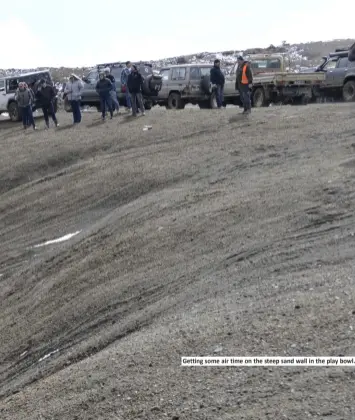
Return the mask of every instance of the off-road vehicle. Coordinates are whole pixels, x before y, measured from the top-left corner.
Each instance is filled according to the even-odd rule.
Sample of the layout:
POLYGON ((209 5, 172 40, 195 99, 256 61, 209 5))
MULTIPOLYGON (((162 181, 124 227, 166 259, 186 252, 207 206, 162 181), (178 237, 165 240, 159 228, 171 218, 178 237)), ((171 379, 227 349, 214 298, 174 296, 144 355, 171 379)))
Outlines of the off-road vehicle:
MULTIPOLYGON (((174 65, 165 67, 160 70, 160 74, 162 77, 162 86, 157 99, 158 104, 165 106, 169 109, 183 109, 188 102, 194 105, 198 104, 200 108, 217 108, 216 91, 210 80, 210 70, 214 64, 182 64, 180 65, 174 65)), ((237 104, 239 101, 239 93, 234 90, 225 94, 224 99, 225 104, 237 104)))
POLYGON ((315 71, 321 73, 325 73, 325 81, 323 91, 324 96, 328 97, 341 98, 347 102, 355 101, 355 61, 349 61, 349 52, 348 48, 343 50, 338 50, 333 53, 331 53, 327 56, 323 57, 323 62, 319 65, 315 71))
MULTIPOLYGON (((15 98, 16 91, 20 82, 26 82, 33 90, 35 94, 40 80, 43 79, 49 84, 55 87, 49 70, 27 73, 14 76, 9 76, 0 78, 0 113, 8 113, 11 120, 15 122, 22 120, 21 109, 17 105, 15 98)), ((36 102, 33 107, 33 112, 40 107, 36 99, 36 102)), ((55 113, 57 110, 57 98, 55 98, 54 105, 55 113)))
MULTIPOLYGON (((86 106, 95 107, 100 111, 100 99, 98 94, 96 91, 96 85, 99 79, 99 73, 105 68, 110 68, 112 74, 115 79, 117 93, 120 105, 124 106, 126 103, 125 91, 121 85, 121 73, 125 67, 125 63, 119 62, 109 63, 99 64, 86 75, 82 79, 84 86, 82 93, 81 105, 86 106)), ((154 74, 151 64, 139 62, 141 63, 134 63, 144 78, 143 93, 144 104, 146 109, 150 109, 156 102, 157 97, 162 84, 162 80, 161 76, 154 74)), ((64 100, 64 107, 67 112, 71 111, 70 105, 67 100, 64 100)))

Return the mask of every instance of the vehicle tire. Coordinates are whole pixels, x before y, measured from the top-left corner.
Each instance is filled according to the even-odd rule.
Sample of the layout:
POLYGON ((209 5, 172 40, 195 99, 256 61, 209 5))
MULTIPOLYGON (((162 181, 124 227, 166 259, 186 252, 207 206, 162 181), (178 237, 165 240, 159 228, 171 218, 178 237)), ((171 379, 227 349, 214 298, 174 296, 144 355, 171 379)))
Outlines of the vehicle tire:
POLYGON ((355 101, 355 82, 354 80, 350 80, 345 83, 343 87, 343 98, 345 102, 350 102, 355 101))
POLYGON ((206 94, 206 95, 210 95, 212 92, 212 85, 210 81, 210 77, 211 76, 207 75, 203 77, 201 81, 201 88, 202 92, 206 94))
POLYGON ((253 94, 252 97, 253 106, 257 108, 260 107, 262 107, 266 105, 266 97, 264 89, 261 87, 260 87, 256 89, 253 94))
POLYGON ((152 74, 147 76, 144 80, 143 85, 143 94, 147 96, 154 96, 158 95, 159 91, 161 90, 162 82, 162 76, 152 74))
POLYGON ((213 91, 210 96, 209 105, 210 108, 212 109, 216 109, 218 108, 217 104, 217 100, 216 91, 213 91))
POLYGON ((184 105, 181 99, 181 98, 180 94, 176 93, 171 93, 168 98, 168 103, 167 108, 170 109, 176 109, 176 110, 185 108, 184 107, 184 105))
POLYGON ((72 112, 71 104, 70 103, 67 97, 65 97, 64 102, 64 108, 66 112, 72 112))
POLYGON ((12 122, 17 122, 21 120, 21 114, 16 102, 11 102, 8 107, 8 110, 9 116, 12 122))

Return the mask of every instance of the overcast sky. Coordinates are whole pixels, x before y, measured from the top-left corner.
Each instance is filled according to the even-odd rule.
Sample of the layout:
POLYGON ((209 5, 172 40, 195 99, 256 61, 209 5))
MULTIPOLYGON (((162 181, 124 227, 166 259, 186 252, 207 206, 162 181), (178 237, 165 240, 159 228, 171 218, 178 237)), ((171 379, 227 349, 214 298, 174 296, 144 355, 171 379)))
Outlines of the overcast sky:
POLYGON ((56 2, 40 0, 16 0, 14 7, 2 7, 0 15, 1 46, 0 51, 0 68, 27 68, 41 66, 82 66, 93 65, 101 62, 156 59, 205 51, 240 50, 253 47, 266 47, 271 44, 280 44, 282 40, 292 43, 355 37, 354 20, 350 0, 343 0, 340 7, 332 0, 301 0, 285 2, 284 0, 250 0, 245 3, 232 0, 180 0, 173 2, 134 0, 130 1, 106 0, 100 2, 63 0, 56 2))

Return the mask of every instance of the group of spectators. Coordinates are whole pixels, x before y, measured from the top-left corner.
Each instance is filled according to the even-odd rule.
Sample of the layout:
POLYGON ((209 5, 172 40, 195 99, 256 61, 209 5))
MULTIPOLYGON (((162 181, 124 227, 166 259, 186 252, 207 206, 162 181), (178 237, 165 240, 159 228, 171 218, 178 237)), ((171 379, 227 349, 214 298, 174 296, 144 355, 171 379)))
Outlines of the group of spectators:
POLYGON ((22 115, 23 127, 26 129, 32 126, 35 131, 37 128, 32 114, 33 105, 37 102, 41 108, 44 116, 46 128, 49 128, 49 117, 50 115, 56 127, 59 125, 56 116, 54 101, 56 94, 54 87, 47 83, 45 79, 42 79, 30 87, 24 82, 20 82, 16 91, 15 97, 19 109, 22 115))
MULTIPOLYGON (((136 117, 139 112, 145 116, 145 110, 142 96, 144 79, 135 65, 128 61, 121 74, 121 88, 124 93, 125 91, 126 99, 127 111, 132 112, 132 116, 136 117)), ((106 118, 107 109, 112 120, 115 111, 119 112, 119 102, 117 94, 115 77, 111 74, 110 68, 106 68, 99 72, 99 79, 96 85, 96 90, 100 98, 100 105, 103 122, 106 118)), ((73 122, 76 124, 81 122, 80 102, 81 96, 81 91, 84 86, 80 79, 76 75, 71 75, 69 81, 65 86, 64 93, 71 105, 73 116, 73 122)))

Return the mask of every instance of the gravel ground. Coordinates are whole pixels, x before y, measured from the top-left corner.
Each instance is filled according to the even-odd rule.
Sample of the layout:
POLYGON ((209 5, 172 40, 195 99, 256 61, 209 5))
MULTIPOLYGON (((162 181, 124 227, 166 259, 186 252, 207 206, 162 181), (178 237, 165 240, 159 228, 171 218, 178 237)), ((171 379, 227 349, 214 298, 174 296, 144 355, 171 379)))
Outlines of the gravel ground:
POLYGON ((180 420, 303 419, 354 420, 354 368, 334 367, 180 367, 180 356, 338 356, 355 354, 354 224, 355 178, 355 124, 353 104, 299 106, 286 106, 255 110, 250 118, 240 116, 238 108, 221 111, 190 109, 174 112, 157 109, 135 120, 122 116, 101 124, 98 113, 85 113, 82 126, 72 127, 69 114, 59 114, 61 127, 45 131, 41 120, 38 132, 23 132, 21 126, 4 121, 0 123, 1 166, 0 171, 0 420, 112 420, 161 419, 180 420), (34 246, 79 230, 69 241, 39 247, 34 246), (145 124, 153 128, 143 132, 145 124))

